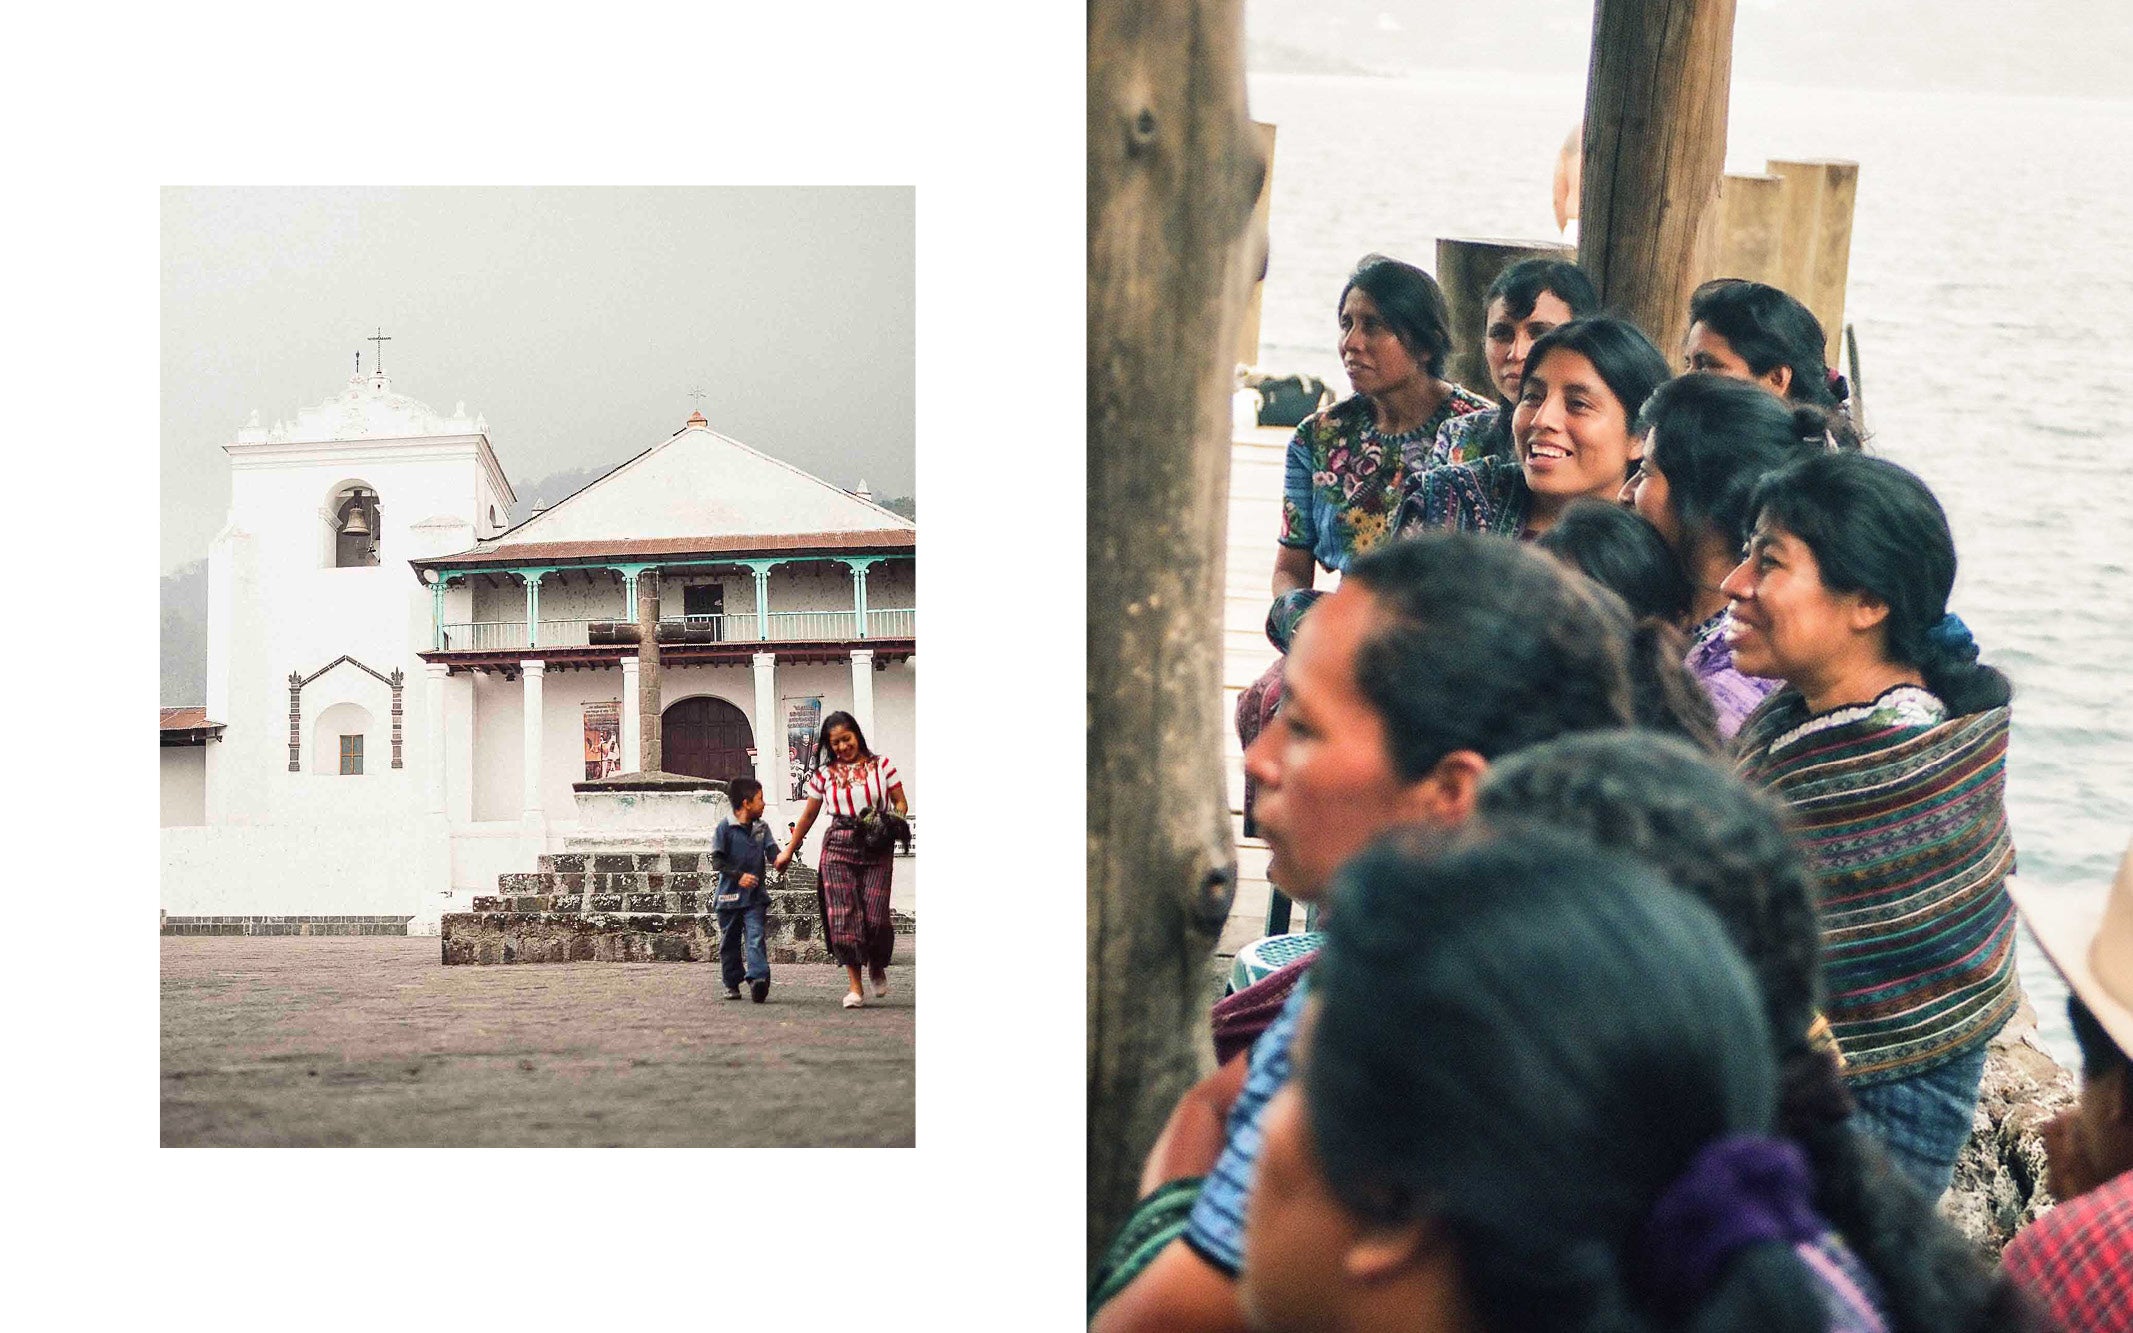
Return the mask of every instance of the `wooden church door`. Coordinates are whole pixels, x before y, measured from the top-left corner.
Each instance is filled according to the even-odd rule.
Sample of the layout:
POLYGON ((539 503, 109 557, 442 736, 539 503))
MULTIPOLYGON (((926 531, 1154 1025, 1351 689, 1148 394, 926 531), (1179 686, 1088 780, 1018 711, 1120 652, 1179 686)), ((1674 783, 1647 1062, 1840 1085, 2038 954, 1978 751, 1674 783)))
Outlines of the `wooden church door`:
POLYGON ((681 701, 665 709, 662 718, 662 765, 666 772, 721 780, 754 775, 754 764, 748 753, 753 744, 752 729, 745 714, 733 704, 715 698, 699 697, 681 701))

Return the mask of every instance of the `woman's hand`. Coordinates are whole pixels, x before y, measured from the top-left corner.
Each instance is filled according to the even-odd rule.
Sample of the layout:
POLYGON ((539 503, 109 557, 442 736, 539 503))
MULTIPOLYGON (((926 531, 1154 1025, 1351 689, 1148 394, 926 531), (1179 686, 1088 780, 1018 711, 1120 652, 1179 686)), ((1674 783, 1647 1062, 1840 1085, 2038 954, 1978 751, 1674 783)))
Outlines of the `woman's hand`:
POLYGON ((792 848, 788 847, 782 851, 773 859, 773 870, 782 873, 790 862, 792 855, 792 848))

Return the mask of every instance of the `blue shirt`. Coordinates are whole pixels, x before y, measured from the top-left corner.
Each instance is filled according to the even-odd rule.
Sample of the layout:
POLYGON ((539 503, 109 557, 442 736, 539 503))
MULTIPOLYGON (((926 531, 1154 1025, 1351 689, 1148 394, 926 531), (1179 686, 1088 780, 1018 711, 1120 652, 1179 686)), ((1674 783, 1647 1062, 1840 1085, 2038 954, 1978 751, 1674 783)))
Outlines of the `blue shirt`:
POLYGON ((766 821, 759 819, 738 825, 726 817, 716 826, 712 842, 712 865, 718 876, 717 909, 733 910, 769 903, 766 882, 767 863, 779 850, 766 821), (743 873, 754 875, 757 882, 751 889, 740 889, 739 878, 743 873))
POLYGON ((1266 1109, 1275 1094, 1290 1080, 1292 1046, 1299 1023, 1310 977, 1299 979, 1280 1012, 1250 1049, 1248 1075, 1227 1119, 1225 1147, 1189 1215, 1184 1240, 1196 1253, 1234 1278, 1242 1268, 1244 1222, 1262 1143, 1266 1109))

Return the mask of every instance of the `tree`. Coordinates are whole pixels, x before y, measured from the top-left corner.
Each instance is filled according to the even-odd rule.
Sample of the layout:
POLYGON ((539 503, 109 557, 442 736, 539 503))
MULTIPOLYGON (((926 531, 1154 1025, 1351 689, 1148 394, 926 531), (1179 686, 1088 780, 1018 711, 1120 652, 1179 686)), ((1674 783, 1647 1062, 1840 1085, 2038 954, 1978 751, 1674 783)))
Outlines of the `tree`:
POLYGON ((1090 0, 1087 112, 1089 521, 1087 1075, 1090 1250, 1099 1253, 1133 1204, 1140 1161, 1198 1067, 1194 1037, 1205 1031, 1206 964, 1234 894, 1234 857, 1221 764, 1220 633, 1234 345, 1264 245, 1249 224, 1266 164, 1246 112, 1241 0, 1090 0))

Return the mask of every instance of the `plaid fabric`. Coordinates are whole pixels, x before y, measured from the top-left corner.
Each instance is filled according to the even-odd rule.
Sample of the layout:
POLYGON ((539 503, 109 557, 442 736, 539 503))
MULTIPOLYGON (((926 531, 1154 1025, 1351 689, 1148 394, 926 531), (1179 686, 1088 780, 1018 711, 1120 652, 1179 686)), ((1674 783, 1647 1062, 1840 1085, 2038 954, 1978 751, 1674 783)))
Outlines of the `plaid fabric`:
POLYGON ((1163 1249, 1182 1234, 1190 1210, 1203 1182, 1198 1176, 1168 1182, 1140 1201, 1092 1275, 1086 1315, 1092 1323, 1099 1310, 1150 1266, 1163 1249))
POLYGON ((1250 1049, 1284 1009, 1292 991, 1316 957, 1315 949, 1312 954, 1294 960, 1217 1002, 1211 1012, 1212 1037, 1218 1064, 1225 1064, 1240 1052, 1250 1049))
POLYGON ((2039 1303, 2067 1333, 2133 1333, 2133 1171, 2126 1172, 2084 1195, 2057 1205, 2016 1236, 2003 1251, 2002 1264, 2011 1280, 2039 1303))
POLYGON ((1883 708, 1866 706, 1810 718, 1796 689, 1776 692, 1743 723, 1738 742, 1741 776, 1787 803, 1799 838, 1817 873, 1829 1016, 1853 1087, 1900 1080, 1983 1048, 2019 1003, 2014 954, 2014 911, 2003 884, 2015 860, 2004 804, 2009 712, 2005 707, 1939 722, 1907 721, 1883 708))
POLYGON ((1278 1015, 1251 1049, 1249 1073, 1226 1123, 1226 1143, 1193 1208, 1183 1239, 1195 1252, 1223 1272, 1235 1277, 1242 1267, 1245 1218, 1263 1139, 1263 1123, 1267 1105, 1290 1077, 1290 1052, 1300 1020, 1307 985, 1295 984, 1278 1015))
POLYGON ((819 869, 827 943, 838 961, 847 966, 887 967, 893 950, 894 936, 889 904, 894 859, 888 850, 871 856, 860 848, 856 826, 841 817, 834 821, 824 840, 819 869))

